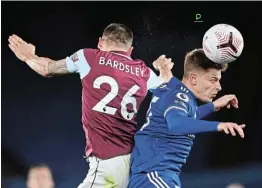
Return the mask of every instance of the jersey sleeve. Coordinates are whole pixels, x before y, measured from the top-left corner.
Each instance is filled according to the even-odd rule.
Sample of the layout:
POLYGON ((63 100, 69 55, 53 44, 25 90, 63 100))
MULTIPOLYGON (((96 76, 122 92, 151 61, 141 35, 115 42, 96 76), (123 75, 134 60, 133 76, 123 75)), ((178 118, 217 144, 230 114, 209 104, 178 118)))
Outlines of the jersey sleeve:
POLYGON ((147 82, 147 88, 148 90, 153 89, 157 87, 163 83, 165 82, 158 76, 150 69, 149 68, 150 73, 149 74, 149 78, 147 82))
POLYGON ((215 108, 213 103, 208 103, 203 105, 202 105, 198 107, 197 112, 197 117, 198 119, 202 119, 206 117, 215 111, 215 108))
POLYGON ((89 54, 87 53, 84 54, 84 49, 81 49, 69 57, 66 58, 66 65, 69 72, 74 73, 79 73, 81 79, 85 77, 89 72, 91 69, 90 65, 89 64, 86 59, 85 54, 89 54))
POLYGON ((217 127, 219 123, 220 122, 214 122, 201 120, 197 120, 189 116, 191 113, 191 109, 193 104, 190 98, 186 93, 179 92, 174 94, 174 96, 170 98, 172 99, 167 99, 167 104, 168 104, 164 112, 164 116, 166 121, 167 121, 169 131, 174 133, 177 134, 194 134, 204 132, 217 131, 217 127))

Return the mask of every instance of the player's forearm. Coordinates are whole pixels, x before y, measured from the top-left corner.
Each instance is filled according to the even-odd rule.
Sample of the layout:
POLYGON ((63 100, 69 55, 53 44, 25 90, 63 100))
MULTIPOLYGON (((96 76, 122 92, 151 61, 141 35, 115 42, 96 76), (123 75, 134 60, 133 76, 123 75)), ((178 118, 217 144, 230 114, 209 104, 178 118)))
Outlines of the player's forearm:
POLYGON ((168 125, 170 131, 176 134, 193 134, 207 132, 211 132, 218 131, 217 129, 219 122, 213 122, 201 120, 197 120, 184 116, 175 115, 171 113, 167 114, 166 118, 168 125))
POLYGON ((40 57, 39 57, 35 55, 29 58, 25 61, 34 71, 43 76, 48 77, 53 76, 51 75, 56 75, 69 73, 67 69, 66 62, 66 60, 64 59, 56 61, 48 58, 40 57))
POLYGON ((207 103, 209 104, 202 105, 198 107, 197 114, 198 119, 202 119, 206 117, 215 111, 215 108, 213 103, 207 103))
POLYGON ((55 75, 59 75, 71 73, 68 70, 66 63, 66 59, 61 59, 63 60, 56 60, 58 61, 51 60, 51 62, 49 64, 48 69, 48 73, 50 76, 55 75))
POLYGON ((173 75, 171 70, 161 70, 160 68, 160 73, 159 77, 165 82, 169 82, 169 81, 173 76, 173 75))

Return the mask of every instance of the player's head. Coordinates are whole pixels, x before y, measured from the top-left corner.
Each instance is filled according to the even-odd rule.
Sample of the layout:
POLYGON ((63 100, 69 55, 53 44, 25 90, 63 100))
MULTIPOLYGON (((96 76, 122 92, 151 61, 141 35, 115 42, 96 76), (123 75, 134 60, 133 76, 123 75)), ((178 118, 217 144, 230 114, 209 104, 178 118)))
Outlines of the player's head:
POLYGON ((130 54, 131 54, 133 47, 132 48, 133 38, 133 34, 131 30, 126 26, 122 24, 114 23, 112 23, 109 25, 104 29, 102 37, 99 38, 98 48, 103 51, 124 51, 129 53, 130 54))
POLYGON ((43 164, 39 164, 41 165, 37 165, 30 168, 28 172, 27 184, 27 188, 54 188, 54 183, 52 175, 50 168, 47 165, 43 164))
POLYGON ((183 80, 185 80, 190 89, 191 89, 198 99, 199 99, 204 102, 211 102, 212 100, 222 88, 221 87, 220 82, 221 76, 221 72, 223 72, 227 69, 228 65, 226 64, 218 64, 214 63, 207 58, 203 50, 201 49, 196 49, 186 54, 184 65, 184 73, 183 80))

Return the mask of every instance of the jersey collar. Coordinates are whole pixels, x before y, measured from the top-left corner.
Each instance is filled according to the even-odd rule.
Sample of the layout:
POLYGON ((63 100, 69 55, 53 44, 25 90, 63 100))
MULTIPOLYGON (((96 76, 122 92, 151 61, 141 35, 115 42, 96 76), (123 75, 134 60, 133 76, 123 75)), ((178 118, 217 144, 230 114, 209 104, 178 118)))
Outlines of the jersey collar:
POLYGON ((110 51, 110 52, 119 54, 124 55, 130 57, 129 53, 124 51, 110 51))
POLYGON ((121 56, 125 57, 132 60, 132 59, 128 53, 123 51, 110 51, 111 53, 121 56))

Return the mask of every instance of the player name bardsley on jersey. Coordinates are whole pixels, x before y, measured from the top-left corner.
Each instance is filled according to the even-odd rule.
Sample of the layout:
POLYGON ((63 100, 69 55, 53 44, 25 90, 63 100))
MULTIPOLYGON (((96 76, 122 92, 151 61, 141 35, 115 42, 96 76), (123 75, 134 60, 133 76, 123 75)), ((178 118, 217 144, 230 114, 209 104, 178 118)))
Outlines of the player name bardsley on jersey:
POLYGON ((133 75, 144 77, 144 71, 141 69, 140 68, 128 65, 125 64, 117 61, 116 60, 106 59, 106 58, 101 56, 99 59, 99 63, 100 65, 109 66, 111 67, 119 70, 122 71, 132 74, 135 74, 133 75))

